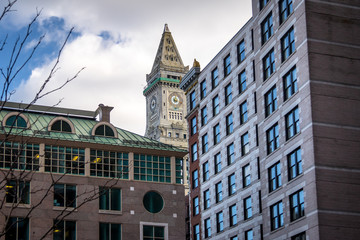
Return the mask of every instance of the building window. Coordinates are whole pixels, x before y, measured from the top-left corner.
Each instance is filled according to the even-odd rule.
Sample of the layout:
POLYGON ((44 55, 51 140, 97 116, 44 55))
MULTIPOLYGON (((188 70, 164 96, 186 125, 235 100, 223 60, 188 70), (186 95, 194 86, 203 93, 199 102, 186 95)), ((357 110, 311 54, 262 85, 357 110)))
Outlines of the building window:
MULTIPOLYGON (((200 229, 199 224, 195 224, 197 225, 194 225, 193 230, 194 228, 194 238, 192 239, 196 240, 200 240, 200 229)), ((155 238, 153 239, 158 239, 156 238, 155 238)))
POLYGON ((267 140, 267 153, 269 154, 276 150, 279 146, 279 137, 278 124, 273 125, 271 128, 267 130, 266 134, 267 140))
POLYGON ((99 195, 100 193, 99 200, 99 208, 100 210, 104 210, 121 211, 121 189, 104 187, 99 187, 99 195))
POLYGON ((64 207, 68 207, 75 208, 76 206, 76 187, 75 185, 59 184, 55 184, 54 187, 54 206, 64 207))
MULTIPOLYGON (((25 119, 18 114, 17 115, 13 115, 7 118, 5 124, 5 126, 15 128, 27 128, 27 124, 25 119)), ((71 129, 70 127, 70 131, 71 133, 71 129)))
POLYGON ((290 215, 291 221, 297 220, 305 215, 304 208, 304 195, 303 190, 300 190, 290 195, 290 215))
POLYGON ((114 131, 110 126, 103 124, 101 125, 99 125, 95 130, 94 136, 95 134, 95 136, 108 137, 114 137, 115 135, 114 131))
POLYGON ((245 240, 253 240, 253 230, 251 229, 246 231, 245 232, 245 240))
POLYGON ((24 218, 10 217, 8 220, 7 225, 5 231, 5 240, 29 240, 29 222, 28 218, 24 218))
POLYGON ((199 209, 199 198, 197 197, 196 196, 193 200, 193 216, 194 216, 198 215, 200 210, 199 209))
POLYGON ((241 144, 242 156, 246 155, 249 151, 249 140, 248 133, 245 133, 245 134, 241 136, 241 144))
POLYGON ((247 105, 247 101, 243 102, 240 106, 240 124, 245 124, 243 123, 247 122, 248 118, 247 105))
POLYGON ((221 161, 221 156, 220 152, 218 153, 214 156, 215 175, 216 174, 220 172, 222 168, 221 161))
POLYGON ((238 240, 238 237, 236 236, 234 236, 229 239, 231 240, 238 240))
POLYGON ((198 158, 197 149, 197 143, 194 143, 191 147, 191 158, 194 163, 195 160, 196 162, 198 158))
POLYGON ((245 56, 245 42, 243 39, 237 46, 237 51, 238 55, 237 56, 239 65, 243 60, 244 62, 245 56))
POLYGON ((58 120, 54 122, 51 126, 51 131, 62 132, 70 132, 70 133, 72 132, 70 124, 66 121, 62 120, 58 120))
POLYGON ((236 204, 235 204, 229 207, 229 209, 230 226, 230 227, 236 225, 237 223, 237 211, 236 204))
POLYGON ((203 154, 207 152, 208 150, 208 135, 206 134, 202 136, 202 152, 203 154))
POLYGON ((279 4, 280 12, 280 24, 284 22, 293 11, 293 5, 292 0, 280 0, 279 4))
POLYGON ((161 226, 155 226, 143 225, 143 239, 156 240, 165 240, 165 227, 161 226))
POLYGON ((179 184, 184 184, 184 177, 183 173, 184 165, 184 160, 181 158, 176 158, 175 161, 175 169, 176 183, 179 184))
POLYGON ((208 180, 209 178, 209 165, 207 160, 204 164, 203 162, 203 180, 204 182, 208 180))
POLYGON ((219 97, 218 95, 214 97, 212 102, 213 104, 213 116, 217 116, 215 115, 219 114, 220 110, 220 106, 219 106, 220 104, 219 97))
POLYGON ((225 105, 227 105, 231 103, 232 101, 232 86, 230 82, 225 88, 225 105))
POLYGON ((215 186, 216 194, 216 203, 221 202, 222 200, 222 182, 218 182, 215 186))
POLYGON ((157 182, 162 182, 171 183, 171 164, 170 157, 155 156, 151 155, 138 154, 134 154, 134 180, 148 181, 157 182))
POLYGON ((107 223, 100 223, 99 226, 100 229, 99 234, 99 239, 104 240, 120 240, 121 238, 121 224, 107 223))
POLYGON ((300 233, 296 235, 291 237, 291 240, 306 240, 306 234, 307 233, 304 232, 300 233))
POLYGON ((209 208, 210 206, 210 190, 208 189, 204 191, 204 210, 209 208))
POLYGON ((229 196, 233 195, 236 191, 236 184, 235 177, 235 173, 234 173, 229 176, 228 177, 228 186, 229 196))
POLYGON ((282 61, 285 61, 295 50, 295 44, 294 33, 294 29, 292 26, 289 31, 285 33, 285 34, 281 39, 281 47, 282 61))
POLYGON ((281 200, 280 202, 279 202, 275 204, 270 207, 271 225, 271 229, 272 231, 277 229, 283 226, 284 223, 283 218, 283 208, 281 200))
POLYGON ((251 196, 244 199, 244 220, 248 219, 252 217, 252 207, 251 196))
POLYGON ((193 171, 192 174, 192 188, 194 189, 198 187, 198 171, 197 169, 193 171))
POLYGON ((298 107, 296 107, 290 111, 285 117, 286 125, 286 136, 287 140, 291 138, 295 135, 300 132, 299 114, 299 110, 298 107))
POLYGON ((291 180, 302 174, 302 164, 301 153, 301 149, 299 148, 291 152, 287 157, 288 161, 289 173, 289 180, 291 180))
POLYGON ((251 183, 251 176, 250 165, 248 164, 242 168, 243 180, 243 186, 244 188, 250 185, 251 183))
POLYGON ((151 213, 155 213, 154 214, 159 212, 163 209, 164 205, 164 200, 162 196, 157 192, 153 191, 150 191, 146 193, 143 198, 143 205, 146 210, 151 213))
POLYGON ((190 94, 190 110, 194 109, 196 105, 196 98, 195 91, 192 91, 190 94))
POLYGON ((269 171, 269 192, 271 192, 275 190, 281 186, 281 167, 280 162, 277 162, 277 163, 271 166, 268 171, 269 171))
POLYGON ((267 53, 263 59, 263 77, 264 81, 266 80, 274 73, 275 69, 275 64, 274 49, 273 49, 268 53, 267 53))
POLYGON ((230 114, 226 116, 226 134, 229 135, 229 134, 233 133, 233 115, 231 112, 230 114))
POLYGON ((225 77, 228 76, 231 72, 231 61, 230 54, 226 56, 224 60, 224 73, 225 77))
POLYGON ((222 212, 218 212, 216 215, 217 228, 217 232, 222 232, 224 230, 223 221, 223 212, 221 211, 222 212))
POLYGON ((218 86, 219 82, 218 73, 218 68, 215 68, 212 72, 211 76, 212 78, 212 87, 213 89, 218 86))
POLYGON ((285 100, 289 99, 292 95, 298 91, 297 78, 297 76, 296 67, 294 67, 283 77, 284 85, 284 98, 285 100))
POLYGON ((239 89, 239 94, 245 91, 246 89, 246 71, 244 70, 238 75, 239 89))
POLYGON ((262 10, 270 0, 260 0, 260 10, 262 10))
POLYGON ((214 126, 213 130, 214 136, 214 145, 215 145, 220 142, 221 138, 220 137, 220 127, 219 122, 218 124, 214 126))
POLYGON ((48 172, 58 173, 75 174, 84 175, 85 169, 85 149, 68 147, 57 146, 53 146, 45 145, 45 171, 48 172))
POLYGON ((264 44, 273 34, 273 26, 272 13, 270 13, 264 20, 261 24, 261 28, 262 44, 264 44))
POLYGON ((71 221, 65 220, 67 221, 61 220, 62 221, 56 220, 54 220, 53 223, 54 224, 53 237, 54 240, 76 240, 76 223, 75 221, 71 221))
POLYGON ((227 146, 227 159, 228 165, 230 165, 235 161, 234 148, 234 143, 231 143, 231 144, 227 146))
POLYGON ((205 98, 207 94, 206 87, 206 80, 203 80, 200 84, 200 95, 201 99, 205 98))
POLYGON ((0 168, 28 170, 38 171, 39 167, 39 144, 22 144, 14 142, 8 142, 0 141, 0 168))
POLYGON ((171 132, 168 132, 168 137, 171 138, 172 134, 171 136, 171 132))
POLYGON ((191 120, 191 135, 193 135, 197 133, 197 125, 196 122, 197 124, 196 117, 193 117, 191 120))
POLYGON ((211 223, 210 218, 208 218, 204 220, 205 234, 205 238, 207 238, 211 237, 211 223))
POLYGON ((277 93, 276 86, 273 86, 265 95, 265 117, 267 117, 274 112, 277 108, 277 93))
POLYGON ((6 203, 19 204, 30 204, 30 182, 21 181, 15 180, 10 180, 12 181, 8 181, 5 187, 6 191, 6 203))
POLYGON ((201 109, 201 122, 202 126, 206 125, 207 123, 207 107, 205 107, 201 109))
POLYGON ((91 149, 90 152, 90 176, 107 177, 113 178, 128 179, 129 177, 129 160, 128 153, 116 152, 99 150, 91 149))

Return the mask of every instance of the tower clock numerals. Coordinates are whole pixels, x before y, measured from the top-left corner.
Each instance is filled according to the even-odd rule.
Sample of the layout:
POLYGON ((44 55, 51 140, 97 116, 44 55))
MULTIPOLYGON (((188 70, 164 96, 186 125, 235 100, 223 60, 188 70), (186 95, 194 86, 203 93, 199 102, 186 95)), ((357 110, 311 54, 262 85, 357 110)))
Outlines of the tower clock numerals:
POLYGON ((170 105, 171 105, 176 108, 178 108, 180 105, 181 107, 181 105, 183 101, 181 97, 178 93, 171 93, 169 96, 169 101, 170 105))
POLYGON ((151 99, 150 104, 150 108, 152 112, 154 112, 156 108, 157 104, 157 100, 155 96, 154 95, 151 99))

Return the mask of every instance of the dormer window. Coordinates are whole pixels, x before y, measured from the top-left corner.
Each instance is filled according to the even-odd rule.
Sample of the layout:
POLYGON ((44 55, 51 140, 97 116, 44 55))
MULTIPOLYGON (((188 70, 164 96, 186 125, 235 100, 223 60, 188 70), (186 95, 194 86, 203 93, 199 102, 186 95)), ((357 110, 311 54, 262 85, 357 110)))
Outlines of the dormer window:
POLYGON ((54 122, 51 126, 51 131, 62 132, 67 132, 71 133, 72 132, 71 127, 69 123, 63 120, 58 120, 54 122))
POLYGON ((5 126, 9 127, 20 128, 26 128, 27 126, 26 120, 22 117, 18 115, 13 115, 9 117, 8 117, 6 121, 5 126))
POLYGON ((114 137, 115 137, 115 135, 113 129, 109 126, 104 124, 99 126, 98 126, 95 131, 95 134, 93 135, 97 136, 114 137))

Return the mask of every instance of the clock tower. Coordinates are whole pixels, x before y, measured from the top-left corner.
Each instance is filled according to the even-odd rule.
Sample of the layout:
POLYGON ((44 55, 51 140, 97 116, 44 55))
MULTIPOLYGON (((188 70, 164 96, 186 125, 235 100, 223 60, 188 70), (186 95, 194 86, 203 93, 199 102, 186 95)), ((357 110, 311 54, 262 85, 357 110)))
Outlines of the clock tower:
POLYGON ((185 118, 186 114, 186 102, 185 93, 178 87, 182 78, 188 71, 189 67, 185 67, 183 63, 171 33, 166 23, 164 29, 152 68, 151 73, 146 75, 147 85, 143 93, 146 98, 146 129, 145 136, 155 140, 181 148, 188 150, 187 135, 187 123, 185 118))

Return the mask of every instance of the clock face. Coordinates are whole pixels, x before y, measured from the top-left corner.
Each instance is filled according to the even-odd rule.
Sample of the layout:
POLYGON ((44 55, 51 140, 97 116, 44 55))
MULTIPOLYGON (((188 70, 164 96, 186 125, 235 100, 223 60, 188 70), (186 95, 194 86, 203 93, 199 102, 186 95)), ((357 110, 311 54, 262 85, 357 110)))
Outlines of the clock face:
POLYGON ((176 108, 180 106, 182 104, 182 100, 181 96, 177 93, 171 93, 169 96, 169 101, 172 106, 176 108))
POLYGON ((152 112, 154 112, 156 108, 157 102, 157 100, 155 96, 154 95, 151 99, 150 104, 150 108, 152 112))

